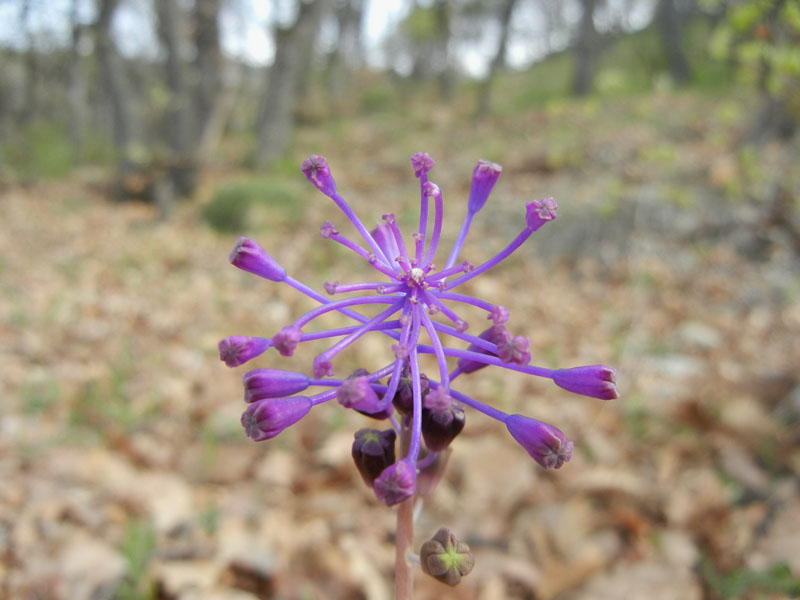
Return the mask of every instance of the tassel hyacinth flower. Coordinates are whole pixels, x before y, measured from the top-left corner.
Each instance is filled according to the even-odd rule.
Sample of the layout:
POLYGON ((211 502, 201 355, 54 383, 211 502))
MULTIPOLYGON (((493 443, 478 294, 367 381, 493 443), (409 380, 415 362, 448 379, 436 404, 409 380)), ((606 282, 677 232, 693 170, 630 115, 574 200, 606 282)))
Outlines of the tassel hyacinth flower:
POLYGON ((219 342, 220 357, 230 368, 241 365, 271 349, 290 357, 299 343, 330 338, 333 344, 314 359, 309 374, 272 369, 253 369, 244 375, 246 410, 241 420, 247 435, 256 441, 272 438, 304 417, 315 406, 336 399, 341 405, 378 420, 388 421, 387 430, 365 429, 357 432, 352 454, 362 477, 384 504, 395 505, 414 496, 417 473, 436 462, 437 453, 444 451, 465 426, 466 407, 503 423, 511 435, 544 469, 557 469, 572 457, 573 445, 558 428, 521 415, 509 415, 455 389, 456 380, 490 365, 550 380, 566 391, 606 400, 618 397, 614 369, 601 365, 556 370, 530 365, 530 341, 508 331, 509 312, 505 307, 457 291, 462 285, 496 266, 518 249, 534 232, 556 218, 558 205, 551 197, 526 203, 523 229, 501 252, 480 265, 458 260, 473 219, 484 206, 503 168, 483 159, 475 167, 463 225, 442 269, 433 264, 440 243, 444 214, 441 189, 427 178, 434 162, 427 153, 417 153, 410 159, 420 187, 420 225, 406 238, 391 213, 382 214, 382 222, 370 231, 339 194, 326 160, 316 154, 303 162, 302 169, 309 181, 338 206, 357 231, 360 242, 342 235, 334 224, 327 222, 320 227, 322 237, 348 248, 377 271, 376 282, 325 283, 326 297, 292 277, 264 249, 250 239, 240 237, 229 259, 234 266, 267 279, 290 286, 319 303, 318 307, 299 317, 270 338, 233 336, 219 342), (343 380, 334 376, 337 355, 366 335, 385 335, 396 359, 373 370, 361 369, 343 380), (468 323, 458 315, 460 305, 483 311, 491 326, 478 335, 467 333, 468 323), (312 330, 315 319, 334 310, 352 319, 353 325, 329 330, 312 330), (434 377, 420 372, 419 355, 432 354, 439 369, 434 377), (405 436, 405 454, 395 457, 395 435, 405 436), (362 312, 374 304, 379 308, 375 317, 362 312), (327 388, 315 394, 308 388, 327 388), (444 344, 455 340, 459 348, 444 344))

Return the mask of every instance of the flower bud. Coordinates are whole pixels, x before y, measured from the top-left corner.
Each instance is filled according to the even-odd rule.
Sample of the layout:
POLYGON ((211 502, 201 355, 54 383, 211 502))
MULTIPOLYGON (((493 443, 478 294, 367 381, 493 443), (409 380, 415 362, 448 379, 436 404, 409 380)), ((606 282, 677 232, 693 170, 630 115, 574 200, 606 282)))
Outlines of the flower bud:
POLYGON ((303 161, 301 168, 309 181, 327 196, 332 196, 336 191, 336 186, 331 174, 327 161, 323 156, 313 155, 303 161))
POLYGON ((243 270, 276 282, 281 282, 285 280, 287 275, 284 269, 259 245, 254 241, 245 237, 240 237, 229 256, 230 263, 243 270))
POLYGON ((485 160, 479 160, 474 170, 469 199, 468 204, 468 212, 475 214, 482 209, 502 171, 502 167, 498 164, 485 160))
POLYGON ((557 469, 570 459, 573 453, 574 444, 566 438, 560 430, 548 424, 520 415, 509 415, 506 420, 507 429, 514 439, 543 467, 547 469, 557 469))
MULTIPOLYGON (((510 335, 503 325, 494 325, 481 333, 478 337, 488 342, 499 345, 510 335)), ((470 373, 487 366, 487 364, 467 358, 460 358, 458 362, 458 367, 462 373, 470 373)), ((468 348, 469 351, 484 354, 491 356, 497 356, 494 353, 472 343, 468 348)))
POLYGON ((422 414, 422 433, 425 444, 429 450, 437 452, 445 450, 459 433, 463 430, 465 423, 465 415, 463 407, 452 399, 443 387, 440 386, 430 392, 425 399, 422 414))
POLYGON ((534 200, 526 205, 526 220, 527 228, 533 231, 537 230, 546 223, 556 218, 557 204, 553 198, 546 198, 540 201, 534 200))
POLYGON ((389 507, 400 503, 412 497, 415 490, 416 466, 407 458, 396 462, 384 470, 374 481, 373 488, 377 498, 389 507))
POLYGON ((356 432, 352 448, 352 456, 359 472, 366 485, 372 487, 376 478, 388 467, 395 463, 395 446, 396 434, 393 429, 382 431, 364 428, 356 432))
MULTIPOLYGON (((392 402, 395 408, 405 417, 410 417, 413 412, 413 383, 408 364, 406 364, 402 369, 398 386, 392 402)), ((423 402, 430 390, 429 380, 425 374, 420 374, 420 385, 423 402)))
POLYGON ((616 370, 604 365, 592 365, 558 370, 553 373, 553 381, 561 388, 574 393, 604 400, 615 399, 619 397, 616 385, 616 370))
POLYGON ((224 361, 228 367, 233 367, 239 366, 260 355, 273 344, 270 340, 258 337, 238 336, 231 336, 220 341, 218 345, 220 360, 224 361))
POLYGON ((507 331, 501 342, 497 343, 498 349, 498 356, 503 362, 523 366, 527 366, 530 362, 531 357, 529 352, 530 346, 530 341, 526 338, 522 336, 513 336, 507 331))
POLYGON ((422 174, 426 174, 433 167, 435 163, 428 153, 416 152, 411 158, 412 165, 414 169, 415 175, 418 179, 422 174))
POLYGON ((291 356, 302 337, 302 332, 298 327, 292 326, 286 326, 271 339, 273 345, 279 352, 282 356, 291 356))
POLYGON ((393 263, 401 254, 395 237, 390 226, 384 223, 380 223, 370 233, 387 259, 393 263))
POLYGON ((306 389, 309 385, 309 379, 305 374, 301 373, 272 369, 255 369, 244 374, 243 379, 245 390, 244 401, 250 403, 269 398, 278 398, 290 396, 306 389))
POLYGON ((333 375, 333 371, 332 364, 328 356, 323 353, 314 358, 312 370, 315 378, 320 378, 333 375))
POLYGON ((271 398, 257 401, 250 404, 242 415, 241 422, 248 437, 255 441, 261 441, 275 437, 285 429, 299 421, 308 413, 312 406, 312 402, 308 397, 295 397, 285 398, 271 398))
POLYGON ((474 565, 474 558, 469 547, 465 542, 459 541, 448 528, 440 528, 432 538, 424 543, 420 550, 420 566, 424 572, 441 582, 451 586, 457 585, 472 569, 474 565))

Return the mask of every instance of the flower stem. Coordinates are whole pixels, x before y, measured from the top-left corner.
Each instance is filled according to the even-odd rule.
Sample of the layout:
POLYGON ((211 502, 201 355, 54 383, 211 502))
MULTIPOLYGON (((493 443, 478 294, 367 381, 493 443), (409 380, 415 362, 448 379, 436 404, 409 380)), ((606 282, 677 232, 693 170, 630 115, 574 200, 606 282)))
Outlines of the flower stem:
MULTIPOLYGON (((412 600, 413 594, 413 564, 407 560, 407 555, 410 551, 413 540, 413 519, 414 495, 400 504, 397 509, 396 526, 395 582, 395 600, 412 600)), ((400 438, 401 446, 401 455, 405 454, 409 449, 411 441, 411 429, 407 426, 403 426, 400 438)))

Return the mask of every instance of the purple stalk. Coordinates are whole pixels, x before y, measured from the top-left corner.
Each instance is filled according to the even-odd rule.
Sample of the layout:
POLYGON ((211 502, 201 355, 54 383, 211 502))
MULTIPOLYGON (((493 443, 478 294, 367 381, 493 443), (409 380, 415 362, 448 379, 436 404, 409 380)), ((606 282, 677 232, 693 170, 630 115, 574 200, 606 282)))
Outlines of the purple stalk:
POLYGON ((447 284, 445 289, 450 290, 483 273, 504 260, 509 256, 530 237, 533 232, 529 228, 525 228, 507 247, 494 257, 473 270, 455 279, 447 284))
MULTIPOLYGON (((374 304, 389 304, 395 301, 395 297, 385 297, 377 296, 375 297, 363 297, 349 298, 338 301, 327 303, 308 312, 295 321, 291 326, 300 329, 311 321, 328 312, 351 306, 374 304)), ((365 321, 370 318, 364 317, 365 321)))
POLYGON ((445 265, 445 269, 452 267, 455 263, 460 253, 467 236, 470 227, 475 214, 471 212, 467 212, 464 220, 453 248, 445 265))
POLYGON ((434 228, 432 237, 423 262, 422 267, 427 267, 431 264, 437 249, 442 227, 443 219, 443 203, 441 190, 434 184, 429 182, 427 186, 434 198, 435 206, 434 228))

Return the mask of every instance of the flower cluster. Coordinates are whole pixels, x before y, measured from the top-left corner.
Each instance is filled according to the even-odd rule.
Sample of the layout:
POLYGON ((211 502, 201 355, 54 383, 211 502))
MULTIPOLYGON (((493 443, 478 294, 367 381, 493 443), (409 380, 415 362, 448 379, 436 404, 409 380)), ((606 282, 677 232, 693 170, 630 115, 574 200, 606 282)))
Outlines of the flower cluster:
POLYGON ((520 247, 535 231, 556 218, 557 203, 551 198, 529 202, 525 208, 525 226, 509 245, 479 267, 458 259, 474 216, 482 209, 503 168, 481 159, 474 170, 466 217, 444 267, 438 270, 433 261, 439 245, 443 221, 442 190, 427 178, 434 162, 427 153, 416 153, 411 161, 420 185, 420 221, 407 244, 392 213, 384 214, 378 227, 368 230, 338 192, 326 160, 316 154, 303 162, 302 169, 309 181, 340 208, 367 246, 343 236, 330 221, 321 226, 321 236, 346 247, 373 266, 384 281, 351 283, 325 282, 326 293, 341 300, 325 297, 289 275, 264 249, 250 239, 240 237, 229 258, 234 266, 272 281, 287 284, 320 304, 269 338, 233 336, 219 342, 220 358, 230 367, 240 366, 272 347, 283 356, 291 356, 299 343, 331 337, 337 341, 314 359, 310 374, 272 369, 256 369, 244 374, 245 401, 249 404, 241 419, 247 435, 255 441, 270 439, 304 417, 313 407, 335 398, 341 405, 392 425, 387 430, 363 429, 356 433, 351 453, 363 479, 387 506, 402 502, 415 494, 418 473, 452 442, 465 426, 465 406, 504 423, 512 437, 544 468, 557 469, 572 457, 573 445, 558 428, 519 414, 507 414, 454 389, 455 379, 491 365, 552 380, 559 388, 603 400, 617 398, 615 371, 603 364, 556 370, 530 365, 530 341, 507 330, 508 309, 454 290, 494 267, 520 247), (333 377, 335 356, 365 335, 374 333, 389 337, 395 361, 374 371, 361 369, 341 380, 333 377), (468 324, 453 307, 469 305, 483 311, 491 325, 479 335, 467 334, 468 324), (316 318, 334 310, 354 320, 353 326, 311 332, 308 327, 316 318), (438 366, 438 379, 421 374, 418 358, 421 354, 433 354, 438 366), (395 457, 396 434, 408 434, 406 456, 395 457), (445 347, 442 338, 447 335, 467 348, 445 347), (379 305, 380 312, 372 317, 360 311, 370 305, 379 305), (313 395, 298 395, 313 387, 328 388, 313 395), (428 226, 432 207, 432 229, 428 226))

